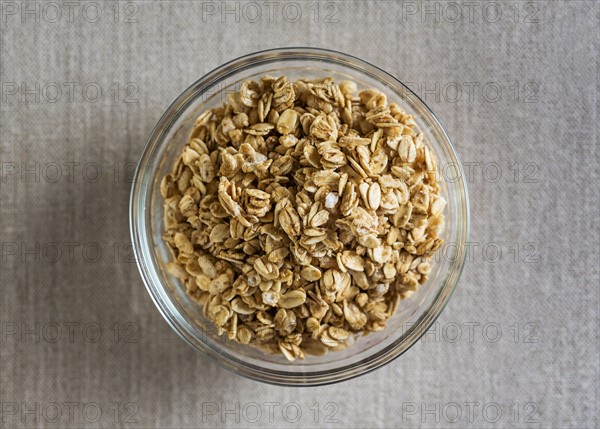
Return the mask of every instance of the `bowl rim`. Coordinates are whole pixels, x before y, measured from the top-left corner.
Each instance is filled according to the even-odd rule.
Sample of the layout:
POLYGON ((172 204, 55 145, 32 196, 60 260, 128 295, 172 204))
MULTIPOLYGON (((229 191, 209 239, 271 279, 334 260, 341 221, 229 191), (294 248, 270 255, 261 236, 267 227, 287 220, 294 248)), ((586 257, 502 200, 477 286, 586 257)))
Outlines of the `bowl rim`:
MULTIPOLYGON (((355 56, 333 50, 308 47, 284 47, 257 51, 231 60, 215 68, 191 84, 170 104, 153 129, 145 145, 134 174, 129 203, 129 214, 130 232, 135 254, 136 263, 146 289, 155 305, 170 327, 190 346, 222 367, 248 378, 274 385, 291 386, 316 386, 336 383, 360 376, 381 367, 399 357, 412 347, 427 331, 440 315, 451 298, 463 271, 468 253, 468 246, 459 246, 457 260, 452 263, 452 276, 437 289, 431 303, 406 332, 376 354, 332 370, 295 373, 274 370, 243 362, 201 341, 201 345, 191 339, 198 339, 187 330, 195 328, 172 316, 173 303, 164 300, 155 284, 155 280, 160 280, 156 266, 148 266, 147 258, 140 258, 140 253, 151 250, 145 231, 147 214, 142 214, 144 197, 148 191, 149 180, 141 180, 148 164, 156 151, 164 141, 164 137, 190 104, 219 81, 240 71, 261 64, 284 60, 319 60, 357 69, 384 83, 390 80, 399 86, 418 102, 439 129, 452 157, 457 161, 456 167, 461 178, 465 177, 459 158, 446 130, 429 106, 403 82, 384 70, 355 56), (377 73, 386 77, 385 81, 372 73, 377 73), (406 345, 402 350, 398 350, 401 343, 406 345)), ((470 232, 470 210, 467 184, 465 180, 460 180, 462 203, 459 212, 464 215, 460 237, 467 244, 470 232)))

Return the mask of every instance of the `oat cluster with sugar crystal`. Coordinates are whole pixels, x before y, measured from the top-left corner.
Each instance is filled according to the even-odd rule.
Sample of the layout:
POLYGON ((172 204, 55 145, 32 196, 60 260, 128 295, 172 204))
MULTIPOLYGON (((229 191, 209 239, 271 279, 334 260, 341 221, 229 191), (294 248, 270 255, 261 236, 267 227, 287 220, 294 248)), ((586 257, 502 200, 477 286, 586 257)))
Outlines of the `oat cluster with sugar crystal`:
POLYGON ((331 79, 290 81, 285 77, 264 77, 258 81, 243 81, 238 92, 230 93, 222 107, 207 110, 197 118, 193 132, 172 170, 161 182, 161 193, 164 199, 164 239, 173 251, 173 260, 167 265, 170 272, 184 283, 189 296, 201 305, 205 316, 215 324, 218 333, 242 344, 256 345, 270 352, 283 354, 290 362, 309 354, 317 355, 349 346, 356 335, 382 330, 401 302, 427 280, 433 254, 442 244, 445 200, 440 194, 434 157, 412 117, 394 103, 388 103, 386 95, 375 89, 358 90, 354 81, 335 82, 331 79))

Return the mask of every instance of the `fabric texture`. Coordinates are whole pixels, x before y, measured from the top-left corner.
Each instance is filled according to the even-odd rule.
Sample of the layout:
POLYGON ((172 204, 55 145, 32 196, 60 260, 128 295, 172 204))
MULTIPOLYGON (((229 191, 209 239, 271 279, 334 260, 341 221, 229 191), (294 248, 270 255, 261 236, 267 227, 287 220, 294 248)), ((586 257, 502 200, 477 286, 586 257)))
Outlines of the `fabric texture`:
POLYGON ((275 428, 520 427, 591 428, 599 425, 599 252, 598 101, 599 3, 594 1, 475 2, 357 1, 194 2, 179 0, 115 2, 2 2, 1 33, 1 261, 0 419, 2 427, 132 427, 136 428, 254 427, 275 428), (168 105, 192 82, 224 62, 258 50, 289 46, 309 46, 338 50, 367 60, 406 82, 431 107, 449 133, 467 172, 471 209, 470 258, 451 301, 428 334, 399 359, 378 370, 342 384, 313 388, 275 387, 242 378, 195 353, 168 326, 148 296, 131 255, 128 214, 131 174, 153 127, 168 105))

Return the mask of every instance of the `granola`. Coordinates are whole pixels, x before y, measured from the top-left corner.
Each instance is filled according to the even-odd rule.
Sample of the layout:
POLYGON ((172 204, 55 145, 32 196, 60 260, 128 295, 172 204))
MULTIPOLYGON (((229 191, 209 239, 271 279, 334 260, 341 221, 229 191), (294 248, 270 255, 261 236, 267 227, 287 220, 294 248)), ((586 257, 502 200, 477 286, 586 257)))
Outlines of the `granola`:
POLYGON ((244 81, 238 92, 230 93, 224 106, 205 111, 197 119, 188 142, 170 172, 161 181, 161 193, 164 199, 164 239, 173 251, 173 260, 168 265, 169 272, 184 283, 188 295, 202 306, 204 315, 214 323, 220 336, 285 356, 289 361, 349 346, 354 335, 382 330, 400 302, 429 278, 432 255, 442 244, 445 202, 436 179, 435 158, 413 118, 376 88, 359 91, 354 81, 335 82, 331 79, 290 81, 285 77, 264 77, 258 81, 244 81))

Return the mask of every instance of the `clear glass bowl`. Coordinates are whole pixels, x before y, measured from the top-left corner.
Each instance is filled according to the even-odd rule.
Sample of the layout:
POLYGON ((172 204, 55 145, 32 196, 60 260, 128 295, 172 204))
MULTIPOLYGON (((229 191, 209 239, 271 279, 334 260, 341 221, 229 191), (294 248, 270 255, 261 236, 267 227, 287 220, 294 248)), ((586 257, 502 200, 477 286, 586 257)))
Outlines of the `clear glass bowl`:
POLYGON ((448 136, 430 109, 411 91, 396 78, 363 60, 334 51, 308 48, 286 48, 258 52, 236 59, 217 68, 190 86, 170 106, 154 128, 137 167, 130 202, 131 233, 140 272, 150 295, 165 319, 176 332, 195 349, 230 370, 253 379, 280 385, 318 385, 342 381, 378 368, 404 353, 420 338, 438 317, 448 301, 459 278, 465 258, 469 224, 468 195, 461 166, 448 136), (188 298, 182 285, 166 271, 166 265, 172 256, 161 238, 163 230, 163 203, 159 188, 162 177, 168 172, 185 144, 198 113, 225 102, 227 91, 237 90, 242 80, 259 78, 265 74, 286 75, 289 79, 331 77, 338 81, 348 79, 356 81, 360 88, 374 87, 386 92, 389 100, 397 102, 407 111, 415 115, 417 123, 437 157, 442 173, 442 192, 448 203, 445 211, 446 217, 445 246, 438 250, 429 280, 413 295, 401 303, 385 330, 357 338, 355 343, 342 351, 331 352, 323 356, 307 356, 306 360, 290 363, 282 356, 268 354, 258 349, 240 345, 217 335, 211 323, 204 319, 199 305, 188 298))

